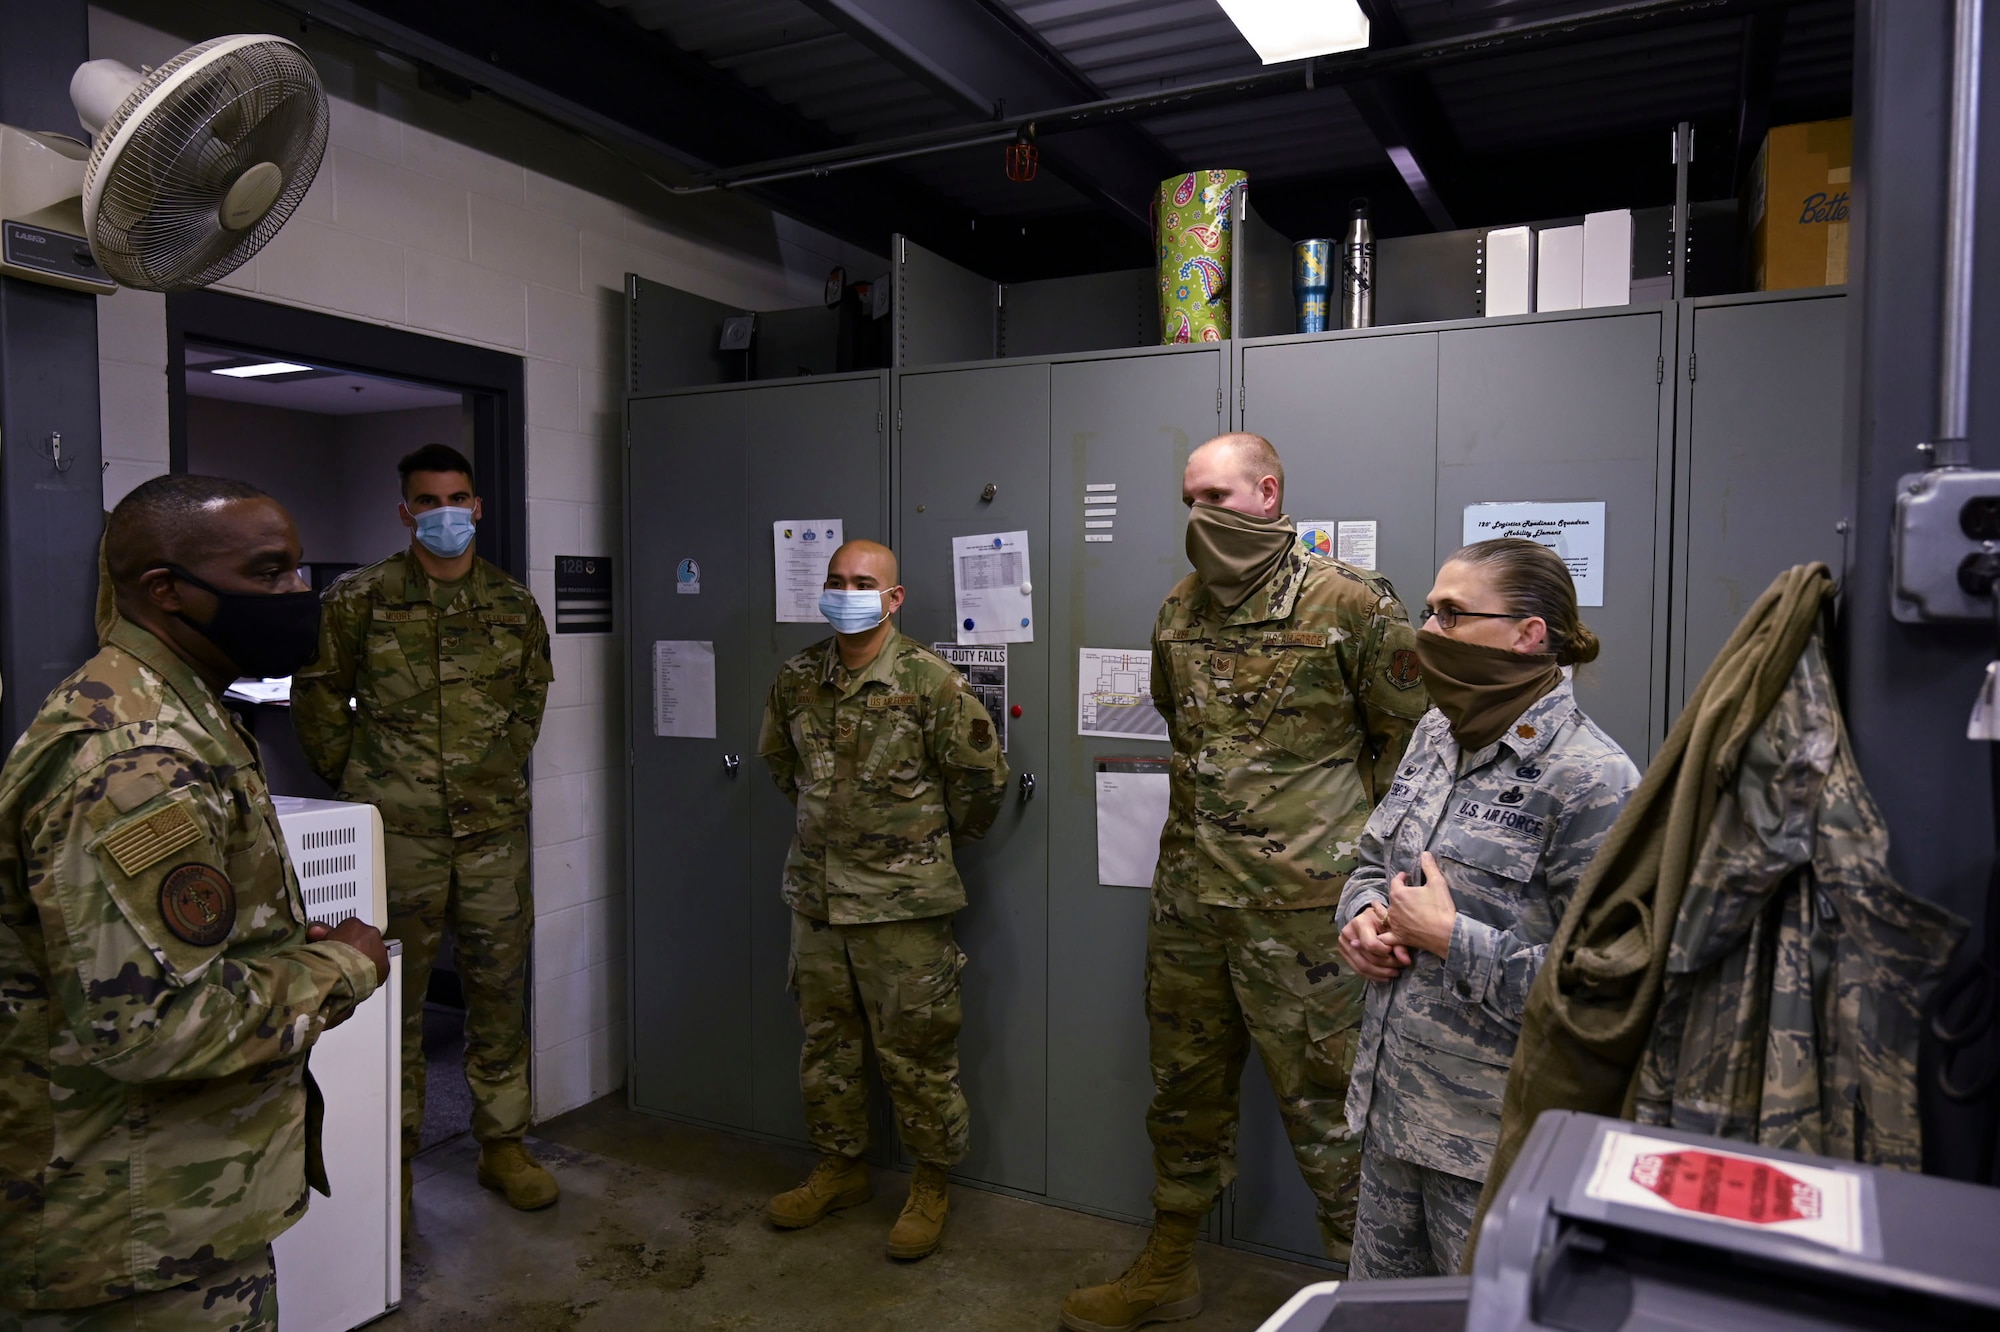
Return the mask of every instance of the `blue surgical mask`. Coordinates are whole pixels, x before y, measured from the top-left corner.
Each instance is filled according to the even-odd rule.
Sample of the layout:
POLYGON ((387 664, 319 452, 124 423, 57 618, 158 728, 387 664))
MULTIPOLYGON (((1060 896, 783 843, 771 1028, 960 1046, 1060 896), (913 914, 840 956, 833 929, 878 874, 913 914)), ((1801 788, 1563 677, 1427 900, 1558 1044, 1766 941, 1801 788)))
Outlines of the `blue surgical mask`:
POLYGON ((475 523, 472 512, 469 508, 443 506, 415 515, 415 538, 428 550, 441 558, 454 558, 464 553, 474 539, 475 523))
POLYGON ((848 634, 863 633, 881 624, 887 617, 882 592, 875 590, 824 589, 819 602, 820 612, 838 632, 848 634))

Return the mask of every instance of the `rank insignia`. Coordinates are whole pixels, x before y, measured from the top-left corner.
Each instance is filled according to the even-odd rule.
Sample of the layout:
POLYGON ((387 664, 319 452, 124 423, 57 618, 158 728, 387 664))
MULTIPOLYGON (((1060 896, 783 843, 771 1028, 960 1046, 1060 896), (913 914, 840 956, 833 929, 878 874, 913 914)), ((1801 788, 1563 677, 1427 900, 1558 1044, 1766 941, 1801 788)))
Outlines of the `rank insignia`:
POLYGON ((1233 677, 1236 661, 1234 656, 1227 653, 1215 653, 1210 656, 1209 666, 1213 676, 1220 679, 1227 679, 1233 677))
POLYGON ((1422 681, 1416 652, 1412 649, 1399 649, 1393 652, 1387 674, 1390 683, 1400 690, 1409 690, 1422 681))
POLYGON ((1515 734, 1520 738, 1526 740, 1532 740, 1538 733, 1536 728, 1529 724, 1521 724, 1515 728, 1515 734))
POLYGON ((213 947, 229 937, 236 919, 236 901, 233 886, 220 869, 201 863, 189 863, 170 871, 162 880, 159 899, 162 918, 170 931, 183 942, 199 947, 213 947))
POLYGON ((983 751, 991 747, 993 739, 991 722, 983 717, 972 721, 970 728, 970 741, 975 749, 983 751))

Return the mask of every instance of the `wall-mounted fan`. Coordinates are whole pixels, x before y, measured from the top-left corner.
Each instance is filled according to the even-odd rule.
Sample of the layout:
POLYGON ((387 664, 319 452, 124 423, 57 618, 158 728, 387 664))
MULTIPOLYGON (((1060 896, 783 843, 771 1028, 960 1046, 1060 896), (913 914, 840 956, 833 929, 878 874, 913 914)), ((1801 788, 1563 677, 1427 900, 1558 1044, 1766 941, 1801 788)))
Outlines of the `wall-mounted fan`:
POLYGON ((299 46, 275 35, 220 37, 192 47, 156 68, 137 71, 111 60, 93 60, 78 68, 69 88, 82 125, 94 136, 89 145, 56 133, 0 127, 0 272, 82 290, 110 291, 118 284, 167 293, 207 286, 242 265, 276 234, 306 194, 324 156, 328 127, 327 100, 315 70, 299 46))

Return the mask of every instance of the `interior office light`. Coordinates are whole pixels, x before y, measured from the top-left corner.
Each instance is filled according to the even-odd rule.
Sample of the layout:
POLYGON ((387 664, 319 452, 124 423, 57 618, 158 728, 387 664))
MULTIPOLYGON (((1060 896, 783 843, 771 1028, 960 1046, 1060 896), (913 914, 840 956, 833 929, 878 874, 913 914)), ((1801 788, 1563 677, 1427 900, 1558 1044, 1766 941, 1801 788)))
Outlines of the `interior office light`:
POLYGON ((251 378, 307 371, 314 367, 298 364, 279 361, 216 369, 210 373, 237 378, 251 378))
POLYGON ((1266 65, 1366 47, 1369 43, 1369 21, 1356 0, 1218 0, 1219 5, 1266 65))

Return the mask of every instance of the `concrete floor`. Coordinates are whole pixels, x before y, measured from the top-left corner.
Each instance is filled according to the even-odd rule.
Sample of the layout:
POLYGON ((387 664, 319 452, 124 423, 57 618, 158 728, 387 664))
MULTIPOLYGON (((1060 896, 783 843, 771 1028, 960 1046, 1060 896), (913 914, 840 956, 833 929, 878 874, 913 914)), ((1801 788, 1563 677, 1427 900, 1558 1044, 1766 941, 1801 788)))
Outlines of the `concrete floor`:
MULTIPOLYGON (((379 1327, 544 1332, 560 1329, 754 1329, 772 1332, 916 1332, 920 1329, 1008 1332, 1059 1327, 1057 1312, 1067 1290, 1117 1275, 1144 1243, 1140 1227, 965 1188, 955 1188, 944 1246, 925 1261, 901 1265, 882 1250, 907 1188, 907 1175, 878 1171, 875 1200, 798 1232, 775 1231, 762 1217, 764 1200, 802 1179, 813 1159, 803 1152, 653 1119, 627 1110, 619 1093, 542 1126, 529 1143, 564 1187, 560 1203, 540 1213, 516 1213, 474 1180, 476 1146, 465 1136, 426 1152, 415 1164, 415 1233, 406 1255, 403 1308, 379 1327)), ((1192 1332, 1250 1332, 1302 1285, 1326 1277, 1320 1270, 1204 1244, 1199 1261, 1208 1306, 1198 1318, 1172 1326, 1192 1332)))

